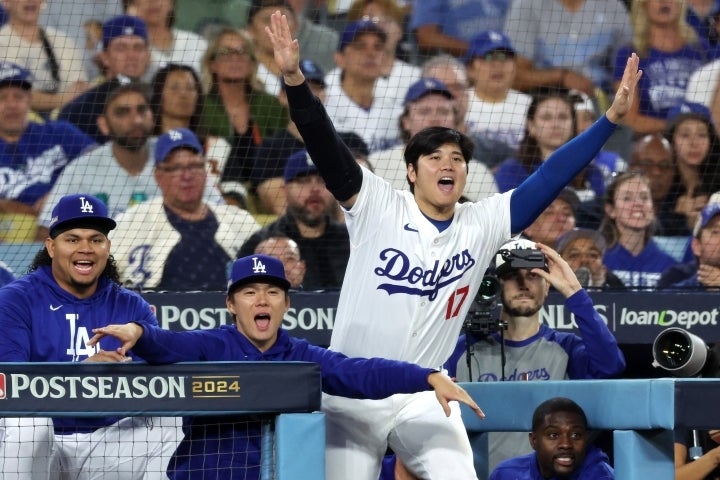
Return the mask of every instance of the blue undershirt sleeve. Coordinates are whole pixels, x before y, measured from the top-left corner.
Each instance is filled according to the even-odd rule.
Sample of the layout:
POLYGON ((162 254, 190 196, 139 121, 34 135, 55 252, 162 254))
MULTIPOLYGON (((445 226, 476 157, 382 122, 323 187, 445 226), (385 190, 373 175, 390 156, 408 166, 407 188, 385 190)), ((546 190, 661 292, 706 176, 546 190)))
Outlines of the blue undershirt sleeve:
POLYGON ((591 162, 614 131, 617 125, 609 121, 605 114, 588 129, 565 144, 552 153, 542 165, 512 192, 510 204, 511 214, 511 230, 513 234, 521 232, 531 224, 545 208, 549 206, 563 188, 591 162))

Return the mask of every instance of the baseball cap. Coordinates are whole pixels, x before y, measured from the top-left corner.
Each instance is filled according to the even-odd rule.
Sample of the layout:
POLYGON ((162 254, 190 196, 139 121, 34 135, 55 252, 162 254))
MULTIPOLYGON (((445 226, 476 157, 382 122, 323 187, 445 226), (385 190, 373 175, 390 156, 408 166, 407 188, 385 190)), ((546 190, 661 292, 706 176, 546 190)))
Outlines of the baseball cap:
POLYGON ((354 156, 360 155, 366 157, 370 156, 369 148, 367 144, 360 135, 352 131, 345 131, 343 132, 337 132, 338 136, 342 141, 348 148, 354 156))
POLYGON ((369 20, 358 20, 348 24, 340 36, 339 45, 338 43, 337 51, 342 51, 346 46, 354 41, 357 36, 363 33, 373 33, 378 35, 384 43, 387 38, 385 31, 374 22, 369 20))
POLYGON ((575 89, 571 89, 568 94, 574 106, 575 112, 585 111, 589 111, 595 116, 597 116, 595 106, 592 99, 585 93, 575 89))
POLYGON ((576 192, 572 188, 566 187, 561 191, 556 198, 564 201, 570 206, 574 213, 576 213, 580 205, 580 200, 576 192))
POLYGON ((300 70, 303 74, 308 82, 315 82, 319 84, 324 87, 326 86, 325 79, 325 74, 321 68, 316 63, 309 59, 302 59, 299 64, 300 70))
POLYGON ((557 241, 557 251, 561 252, 573 242, 577 239, 586 238, 591 240, 602 254, 604 254, 607 248, 607 243, 603 235, 599 231, 585 228, 576 228, 560 236, 557 241))
POLYGON ((196 135, 190 130, 186 128, 177 128, 170 130, 159 137, 156 143, 155 150, 155 165, 163 162, 172 151, 179 148, 187 148, 197 153, 203 154, 203 149, 196 135))
POLYGON ((137 17, 129 15, 119 15, 109 19, 103 23, 102 30, 103 37, 102 41, 103 49, 106 49, 112 40, 121 36, 138 36, 142 38, 147 42, 148 40, 147 26, 143 20, 137 17))
POLYGON ((18 86, 29 91, 32 87, 32 83, 33 77, 30 71, 14 63, 7 61, 0 61, 0 86, 18 86))
POLYGON ((502 275, 512 270, 511 263, 506 257, 505 252, 512 250, 529 249, 539 251, 536 246, 535 242, 524 238, 515 238, 502 245, 496 254, 495 259, 495 271, 498 276, 502 275))
POLYGON ((54 238, 63 232, 73 228, 91 228, 99 231, 106 235, 108 232, 116 227, 116 223, 113 219, 109 217, 107 206, 98 197, 87 194, 74 194, 62 197, 53 209, 51 215, 49 226, 50 237, 54 238))
POLYGON ((683 119, 687 117, 698 117, 701 119, 712 123, 712 118, 710 110, 702 104, 688 101, 682 101, 682 102, 674 106, 669 109, 666 118, 668 123, 672 124, 676 124, 683 119))
POLYGON ((280 260, 272 256, 260 254, 254 254, 237 259, 233 262, 230 279, 227 292, 229 295, 240 286, 249 283, 268 283, 279 286, 286 291, 290 289, 290 282, 286 279, 284 267, 280 260))
MULTIPOLYGON (((316 63, 309 59, 304 59, 299 62, 299 67, 305 78, 308 82, 312 82, 317 84, 324 88, 326 87, 325 74, 323 70, 316 63)), ((285 83, 281 81, 281 88, 285 90, 286 86, 285 83)))
POLYGON ((299 176, 306 176, 312 174, 317 174, 318 171, 311 158, 306 150, 302 150, 292 154, 287 160, 284 171, 285 184, 293 180, 299 176))
POLYGON ((720 203, 713 202, 707 204, 701 211, 697 221, 693 230, 693 234, 696 238, 700 234, 701 230, 707 226, 714 217, 720 214, 720 203))
POLYGON ((438 79, 430 77, 426 77, 419 80, 410 85, 406 93, 403 103, 404 106, 410 103, 414 102, 427 95, 432 94, 440 94, 451 100, 454 98, 452 94, 446 85, 438 79))
POLYGON ((488 30, 480 33, 471 39, 468 49, 463 59, 465 63, 469 63, 473 58, 483 56, 488 53, 495 50, 504 50, 516 54, 515 50, 512 46, 510 39, 503 33, 496 31, 488 30))

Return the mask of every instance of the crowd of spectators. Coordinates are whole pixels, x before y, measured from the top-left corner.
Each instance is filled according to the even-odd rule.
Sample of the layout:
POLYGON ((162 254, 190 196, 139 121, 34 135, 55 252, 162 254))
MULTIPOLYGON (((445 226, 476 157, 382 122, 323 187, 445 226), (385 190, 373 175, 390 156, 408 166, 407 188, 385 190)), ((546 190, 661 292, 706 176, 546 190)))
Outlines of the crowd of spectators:
MULTIPOLYGON (((400 190, 409 190, 403 152, 410 138, 426 127, 449 127, 467 135, 475 144, 462 201, 475 201, 516 188, 555 152, 605 113, 621 80, 628 55, 637 52, 643 72, 636 99, 624 124, 595 158, 521 235, 555 249, 566 260, 583 287, 593 290, 711 290, 720 287, 720 222, 720 90, 720 0, 464 0, 347 0, 343 1, 241 0, 208 3, 180 0, 55 1, 4 0, 0 10, 0 180, 0 243, 26 243, 35 248, 48 237, 53 207, 65 196, 84 192, 100 199, 119 226, 110 234, 121 283, 141 291, 225 290, 229 265, 238 258, 258 252, 282 259, 292 290, 341 289, 351 247, 343 213, 324 184, 289 113, 287 94, 266 30, 276 9, 285 14, 302 53, 301 71, 358 162, 400 190)), ((0 254, 0 285, 27 273, 8 268, 0 254)))

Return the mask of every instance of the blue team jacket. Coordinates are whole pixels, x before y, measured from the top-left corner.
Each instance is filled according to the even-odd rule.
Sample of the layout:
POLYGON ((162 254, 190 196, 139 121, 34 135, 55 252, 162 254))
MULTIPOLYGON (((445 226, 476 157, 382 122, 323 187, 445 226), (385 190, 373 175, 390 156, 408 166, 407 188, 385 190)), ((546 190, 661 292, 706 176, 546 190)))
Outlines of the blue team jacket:
MULTIPOLYGON (((80 362, 95 354, 98 348, 86 347, 86 342, 93 336, 92 329, 112 323, 136 322, 146 327, 158 324, 149 304, 141 296, 120 286, 104 277, 100 279, 96 292, 87 299, 79 299, 60 287, 53 277, 49 266, 43 266, 0 289, 0 362, 80 362)), ((56 433, 90 432, 116 422, 119 417, 103 417, 99 418, 53 418, 56 433)), ((101 350, 112 351, 119 347, 121 342, 107 336, 100 341, 101 350)))
MULTIPOLYGON (((533 453, 509 459, 500 463, 490 475, 489 480, 560 480, 555 477, 546 478, 542 476, 538 468, 536 453, 533 453)), ((563 480, 612 480, 614 477, 614 470, 608 463, 609 459, 603 451, 593 445, 589 445, 587 451, 586 456, 580 468, 569 477, 563 477, 563 480)))
MULTIPOLYGON (((349 358, 340 353, 312 345, 306 341, 292 337, 281 328, 276 344, 262 353, 234 326, 225 325, 217 329, 185 332, 175 332, 153 327, 147 328, 133 350, 136 354, 150 363, 156 364, 186 361, 302 361, 319 363, 322 376, 322 390, 329 394, 355 398, 381 399, 397 393, 411 393, 431 389, 426 379, 433 370, 402 362, 378 358, 368 359, 349 358)), ((183 427, 185 435, 169 463, 168 476, 172 479, 258 479, 260 474, 260 419, 197 416, 184 418, 183 427)))

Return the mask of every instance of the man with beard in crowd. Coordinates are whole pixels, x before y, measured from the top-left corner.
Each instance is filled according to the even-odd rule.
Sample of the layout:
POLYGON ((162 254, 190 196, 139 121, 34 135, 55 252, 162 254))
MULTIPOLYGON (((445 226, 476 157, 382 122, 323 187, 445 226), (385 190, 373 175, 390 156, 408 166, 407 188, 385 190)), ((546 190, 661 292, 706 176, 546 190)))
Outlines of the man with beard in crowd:
MULTIPOLYGON (((137 82, 118 87, 109 95, 103 114, 96 119, 100 130, 111 140, 75 160, 65 168, 51 191, 39 218, 47 223, 50 219, 50 209, 63 196, 81 191, 97 196, 107 205, 111 216, 116 217, 133 205, 162 194, 154 176, 154 151, 155 139, 150 139, 154 123, 154 118, 145 87, 137 82)), ((216 204, 223 203, 219 193, 216 188, 206 188, 205 201, 216 204)), ((44 239, 47 235, 47 224, 41 224, 38 230, 38 238, 44 239)))
POLYGON ((289 237, 297 243, 307 268, 303 282, 303 289, 309 290, 337 288, 341 286, 349 256, 349 239, 347 229, 344 225, 333 220, 331 216, 335 207, 335 201, 305 150, 301 150, 288 158, 284 172, 287 206, 286 213, 273 222, 251 236, 241 247, 238 258, 251 255, 260 241, 271 236, 283 235, 289 237))

